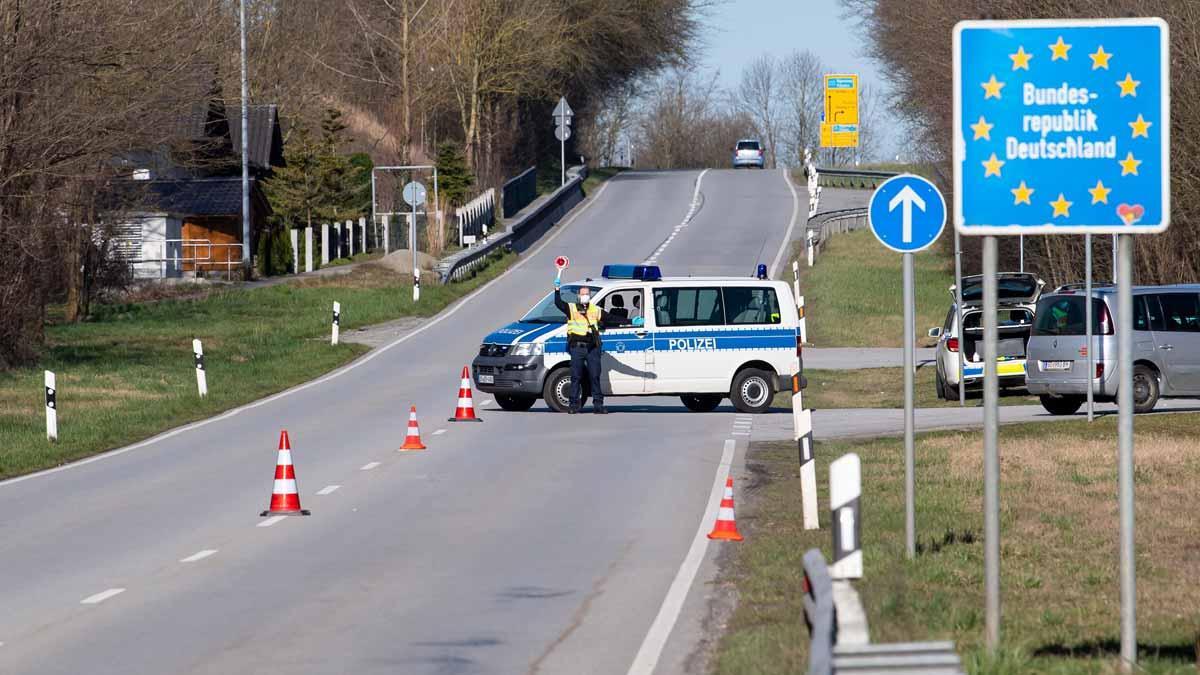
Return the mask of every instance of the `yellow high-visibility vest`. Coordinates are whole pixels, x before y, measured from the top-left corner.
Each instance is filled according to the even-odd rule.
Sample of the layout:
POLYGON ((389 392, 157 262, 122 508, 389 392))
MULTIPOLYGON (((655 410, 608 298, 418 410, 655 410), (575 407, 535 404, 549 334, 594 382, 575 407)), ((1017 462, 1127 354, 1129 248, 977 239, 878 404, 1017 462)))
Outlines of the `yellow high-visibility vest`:
POLYGON ((586 336, 589 332, 589 327, 598 333, 599 332, 598 325, 600 319, 601 309, 595 304, 589 304, 586 311, 586 315, 580 312, 576 303, 572 303, 568 305, 570 311, 567 326, 567 331, 568 335, 586 336))

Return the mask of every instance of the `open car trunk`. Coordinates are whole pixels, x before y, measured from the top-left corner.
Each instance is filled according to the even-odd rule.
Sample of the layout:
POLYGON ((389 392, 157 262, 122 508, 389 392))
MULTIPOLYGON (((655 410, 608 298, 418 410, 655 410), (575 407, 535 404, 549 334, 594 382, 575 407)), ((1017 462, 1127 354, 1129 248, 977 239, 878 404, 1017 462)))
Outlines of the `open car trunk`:
MULTIPOLYGON (((997 311, 998 327, 997 356, 1000 360, 1025 359, 1033 322, 1033 314, 1027 309, 1019 307, 1002 307, 997 311)), ((964 327, 962 345, 962 353, 968 362, 983 362, 983 311, 973 311, 964 314, 963 321, 964 327)))

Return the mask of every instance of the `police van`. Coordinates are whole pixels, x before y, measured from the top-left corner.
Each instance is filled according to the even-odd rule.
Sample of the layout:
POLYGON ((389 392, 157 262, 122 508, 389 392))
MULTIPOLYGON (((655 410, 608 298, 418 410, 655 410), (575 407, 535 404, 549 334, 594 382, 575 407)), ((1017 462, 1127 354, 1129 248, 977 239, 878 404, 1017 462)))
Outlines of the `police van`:
MULTIPOLYGON (((566 303, 576 302, 580 287, 592 288, 592 300, 605 310, 606 320, 601 327, 603 349, 601 382, 606 396, 678 395, 689 410, 703 412, 715 410, 727 396, 741 412, 758 413, 767 411, 777 390, 791 390, 792 375, 801 371, 801 348, 797 309, 788 283, 766 279, 765 267, 760 265, 758 277, 663 277, 657 265, 605 265, 601 278, 562 284, 561 295, 566 303)), ((553 291, 541 299, 523 318, 487 335, 471 367, 476 388, 493 395, 504 410, 528 411, 540 397, 556 412, 568 409, 571 377, 564 315, 555 305, 553 291)))

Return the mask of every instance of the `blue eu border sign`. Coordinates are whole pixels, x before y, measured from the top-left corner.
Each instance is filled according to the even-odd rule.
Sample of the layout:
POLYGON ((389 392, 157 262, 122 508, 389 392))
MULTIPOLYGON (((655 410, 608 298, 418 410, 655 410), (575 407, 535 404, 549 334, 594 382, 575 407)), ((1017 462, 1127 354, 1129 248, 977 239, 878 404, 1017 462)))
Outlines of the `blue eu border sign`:
POLYGON ((954 123, 954 222, 957 230, 968 235, 1102 233, 1160 233, 1169 225, 1169 40, 1167 23, 1157 18, 1006 21, 968 21, 957 24, 953 33, 954 123))

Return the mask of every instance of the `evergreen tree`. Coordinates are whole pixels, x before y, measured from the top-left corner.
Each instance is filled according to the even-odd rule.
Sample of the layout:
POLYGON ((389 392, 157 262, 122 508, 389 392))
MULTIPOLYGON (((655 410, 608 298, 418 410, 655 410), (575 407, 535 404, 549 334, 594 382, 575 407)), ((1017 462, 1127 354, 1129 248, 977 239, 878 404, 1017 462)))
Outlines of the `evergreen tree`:
POLYGON ((335 109, 327 109, 321 124, 322 134, 318 167, 324 198, 324 208, 323 217, 333 220, 342 220, 365 215, 370 205, 365 203, 369 196, 369 169, 365 169, 360 162, 354 162, 351 157, 339 153, 344 142, 343 133, 346 127, 341 121, 342 113, 335 109))
POLYGON ((451 140, 438 145, 436 161, 440 197, 451 206, 460 206, 466 202, 470 189, 474 183, 474 177, 468 168, 465 156, 460 146, 451 140))
POLYGON ((285 149, 285 166, 276 168, 273 176, 263 181, 263 188, 273 210, 272 224, 284 228, 300 225, 312 226, 315 218, 319 219, 325 196, 320 172, 321 148, 307 128, 301 126, 296 129, 285 149))

